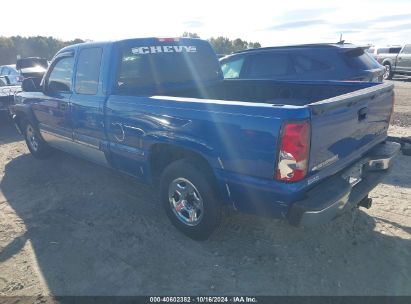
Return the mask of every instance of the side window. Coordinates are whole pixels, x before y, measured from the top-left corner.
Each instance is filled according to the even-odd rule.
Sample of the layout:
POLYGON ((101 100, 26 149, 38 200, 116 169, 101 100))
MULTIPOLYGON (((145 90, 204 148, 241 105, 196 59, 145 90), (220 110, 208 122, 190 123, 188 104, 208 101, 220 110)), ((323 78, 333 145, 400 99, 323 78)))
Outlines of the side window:
POLYGON ((75 88, 76 93, 80 94, 84 94, 93 95, 97 93, 99 80, 102 52, 102 48, 90 48, 81 50, 78 60, 76 73, 75 88))
POLYGON ((244 61, 244 57, 240 57, 242 58, 235 59, 231 61, 226 61, 228 62, 223 63, 221 67, 223 72, 224 78, 228 78, 232 79, 235 78, 239 78, 243 65, 244 61))
POLYGON ((397 54, 401 51, 401 47, 392 47, 394 48, 390 48, 389 51, 390 54, 397 54))
POLYGON ((304 55, 298 54, 294 54, 293 57, 294 65, 294 69, 297 74, 301 74, 305 73, 321 71, 327 70, 331 68, 330 66, 322 62, 313 59, 304 55))
POLYGON ((384 54, 389 53, 389 49, 387 48, 378 48, 377 50, 377 54, 384 54))
POLYGON ((269 79, 275 77, 287 76, 290 74, 289 65, 289 56, 284 53, 272 53, 270 54, 260 54, 252 56, 251 55, 248 70, 248 78, 252 78, 269 79))
POLYGON ((405 45, 402 52, 404 54, 411 54, 411 44, 407 45, 405 45))
POLYGON ((72 77, 74 61, 74 57, 64 57, 59 60, 53 67, 49 75, 47 82, 49 89, 53 91, 66 92, 70 92, 72 88, 72 77))

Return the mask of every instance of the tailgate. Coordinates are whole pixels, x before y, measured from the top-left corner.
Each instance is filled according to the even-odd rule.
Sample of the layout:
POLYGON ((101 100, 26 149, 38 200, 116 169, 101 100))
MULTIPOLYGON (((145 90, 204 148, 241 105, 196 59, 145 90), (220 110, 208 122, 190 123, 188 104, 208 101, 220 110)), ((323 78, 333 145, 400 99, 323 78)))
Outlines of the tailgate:
POLYGON ((393 84, 384 83, 321 101, 309 105, 311 113, 311 144, 309 168, 309 175, 323 170, 330 174, 321 174, 321 178, 334 173, 342 169, 352 162, 360 157, 374 146, 385 139, 392 110, 394 97, 393 84))

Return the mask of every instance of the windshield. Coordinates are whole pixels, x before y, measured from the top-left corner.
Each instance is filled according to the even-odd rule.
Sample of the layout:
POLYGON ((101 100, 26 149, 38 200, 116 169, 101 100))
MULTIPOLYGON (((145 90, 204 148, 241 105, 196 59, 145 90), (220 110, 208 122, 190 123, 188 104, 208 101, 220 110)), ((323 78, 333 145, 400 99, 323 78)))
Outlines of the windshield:
POLYGON ((159 88, 167 85, 178 84, 194 83, 198 85, 205 82, 214 81, 221 79, 221 70, 215 54, 211 47, 207 44, 203 43, 199 44, 187 42, 185 44, 176 42, 173 43, 167 42, 148 45, 136 44, 124 46, 121 50, 120 65, 117 81, 117 85, 119 92, 140 91, 144 88, 159 88))

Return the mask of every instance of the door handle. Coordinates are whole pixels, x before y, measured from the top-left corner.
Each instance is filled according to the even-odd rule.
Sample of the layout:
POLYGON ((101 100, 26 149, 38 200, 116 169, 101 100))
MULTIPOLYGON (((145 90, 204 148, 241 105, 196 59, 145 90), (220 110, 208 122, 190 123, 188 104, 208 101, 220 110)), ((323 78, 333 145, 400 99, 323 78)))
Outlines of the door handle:
POLYGON ((362 120, 366 119, 368 112, 368 108, 366 107, 362 108, 358 111, 358 121, 362 121, 362 120))
POLYGON ((62 110, 63 111, 67 111, 68 109, 68 103, 60 103, 59 107, 61 111, 62 110))

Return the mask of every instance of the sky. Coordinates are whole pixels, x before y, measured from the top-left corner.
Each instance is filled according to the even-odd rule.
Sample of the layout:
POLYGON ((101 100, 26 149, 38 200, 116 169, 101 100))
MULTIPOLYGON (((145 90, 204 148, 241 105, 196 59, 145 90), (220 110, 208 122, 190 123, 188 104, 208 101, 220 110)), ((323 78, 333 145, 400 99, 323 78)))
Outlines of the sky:
POLYGON ((338 42, 341 33, 345 41, 360 44, 389 45, 411 43, 411 0, 368 0, 322 1, 316 0, 306 1, 302 0, 280 1, 249 0, 245 1, 177 0, 134 1, 118 0, 102 1, 72 0, 65 1, 47 0, 19 0, 18 8, 2 15, 1 19, 0 36, 51 36, 64 40, 71 40, 75 38, 87 39, 97 41, 144 37, 178 37, 184 32, 194 32, 204 39, 212 37, 223 36, 232 39, 239 38, 253 42, 259 42, 264 46, 325 42, 338 42))

